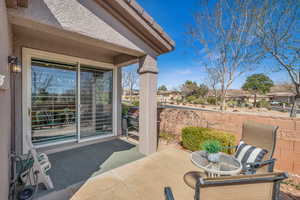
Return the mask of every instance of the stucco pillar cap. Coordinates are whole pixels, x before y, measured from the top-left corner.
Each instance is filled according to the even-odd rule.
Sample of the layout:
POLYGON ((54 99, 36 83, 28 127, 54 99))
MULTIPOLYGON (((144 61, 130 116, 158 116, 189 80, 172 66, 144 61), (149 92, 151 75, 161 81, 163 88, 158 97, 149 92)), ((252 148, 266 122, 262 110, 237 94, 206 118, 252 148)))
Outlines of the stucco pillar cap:
POLYGON ((140 57, 139 60, 139 66, 138 73, 141 74, 148 73, 152 73, 157 74, 159 71, 157 67, 157 62, 156 58, 149 55, 145 55, 147 56, 140 57))

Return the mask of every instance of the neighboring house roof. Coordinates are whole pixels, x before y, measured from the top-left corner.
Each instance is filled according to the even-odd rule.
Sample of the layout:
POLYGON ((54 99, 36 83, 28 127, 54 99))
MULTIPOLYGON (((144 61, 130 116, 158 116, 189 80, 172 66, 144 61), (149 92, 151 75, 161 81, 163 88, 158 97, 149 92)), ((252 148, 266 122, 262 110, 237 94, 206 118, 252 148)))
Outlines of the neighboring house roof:
POLYGON ((167 90, 167 91, 158 90, 157 93, 159 95, 163 95, 167 96, 172 95, 180 95, 180 92, 176 91, 167 90))
POLYGON ((294 92, 295 94, 295 86, 293 84, 289 84, 287 83, 285 84, 280 84, 274 85, 271 89, 270 93, 277 93, 279 92, 292 93, 294 92))
MULTIPOLYGON (((237 89, 231 89, 229 90, 228 91, 226 97, 230 97, 232 98, 237 97, 235 98, 242 97, 253 97, 253 93, 252 95, 250 92, 237 89)), ((270 92, 264 95, 258 94, 257 96, 258 98, 275 97, 288 97, 295 96, 295 94, 291 92, 270 92)), ((212 91, 209 92, 212 94, 212 91)))
POLYGON ((266 94, 269 96, 278 97, 291 97, 295 96, 295 94, 291 92, 275 92, 274 93, 270 93, 266 94))
POLYGON ((235 89, 231 89, 227 91, 227 93, 226 97, 251 97, 254 96, 250 93, 246 91, 235 89))

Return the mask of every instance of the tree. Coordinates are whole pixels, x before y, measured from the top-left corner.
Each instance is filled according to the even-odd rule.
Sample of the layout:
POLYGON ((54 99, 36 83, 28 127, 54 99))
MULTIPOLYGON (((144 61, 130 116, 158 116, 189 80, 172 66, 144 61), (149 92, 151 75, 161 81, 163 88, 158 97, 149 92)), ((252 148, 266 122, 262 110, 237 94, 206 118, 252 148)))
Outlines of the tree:
POLYGON ((254 105, 256 108, 257 104, 256 102, 257 96, 257 94, 265 94, 268 92, 270 92, 271 87, 274 85, 272 80, 267 76, 263 74, 254 74, 248 77, 247 77, 246 81, 242 87, 243 90, 248 91, 253 94, 254 94, 254 105))
POLYGON ((194 98, 205 97, 207 94, 209 90, 209 89, 205 84, 201 84, 199 85, 195 82, 188 80, 181 86, 181 92, 185 99, 186 98, 193 96, 194 98))
POLYGON ((231 86, 235 79, 250 70, 252 63, 256 62, 255 39, 253 36, 255 31, 255 21, 257 0, 230 0, 220 0, 212 2, 207 0, 201 0, 200 2, 199 11, 195 13, 194 22, 188 29, 188 35, 191 40, 192 44, 203 61, 205 66, 214 70, 220 85, 221 110, 224 110, 225 106, 225 98, 228 90, 231 86))
POLYGON ((161 91, 167 91, 167 87, 164 85, 160 85, 162 86, 158 87, 158 90, 161 91))
POLYGON ((199 96, 201 96, 203 98, 208 94, 209 90, 209 88, 204 84, 200 84, 198 88, 198 92, 199 96))
POLYGON ((264 0, 261 4, 260 10, 256 20, 257 22, 257 30, 256 35, 259 40, 259 44, 261 51, 260 53, 262 58, 271 58, 275 60, 278 65, 273 65, 273 70, 283 70, 287 72, 295 88, 296 94, 294 99, 293 107, 290 114, 291 117, 296 117, 296 109, 300 103, 300 42, 299 38, 300 32, 300 0, 264 0))
POLYGON ((124 90, 125 88, 129 90, 130 102, 131 104, 133 101, 132 97, 134 88, 136 87, 138 83, 139 77, 135 68, 133 68, 126 71, 123 71, 122 76, 122 86, 124 90))
POLYGON ((187 80, 181 87, 181 92, 184 98, 186 98, 190 96, 196 96, 198 88, 198 87, 197 83, 189 80, 187 80))
POLYGON ((220 83, 219 77, 216 69, 214 68, 206 68, 207 80, 209 88, 213 91, 214 97, 217 98, 218 96, 218 87, 220 83))

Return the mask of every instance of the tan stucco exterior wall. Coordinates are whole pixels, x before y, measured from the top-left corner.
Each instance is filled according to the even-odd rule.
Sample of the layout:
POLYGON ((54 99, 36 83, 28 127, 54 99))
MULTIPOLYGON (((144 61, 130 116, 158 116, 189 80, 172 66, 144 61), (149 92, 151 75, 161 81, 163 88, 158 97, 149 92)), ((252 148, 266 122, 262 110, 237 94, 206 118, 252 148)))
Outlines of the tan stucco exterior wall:
MULTIPOLYGON (((28 8, 8 9, 9 20, 12 24, 14 37, 13 38, 13 54, 18 56, 21 61, 22 55, 22 47, 31 48, 66 55, 89 59, 91 60, 109 63, 113 63, 124 51, 133 56, 148 54, 156 56, 157 54, 152 49, 133 33, 113 17, 93 0, 78 1, 72 0, 61 1, 59 0, 30 0, 28 8), (115 45, 117 47, 110 48, 115 45)), ((22 138, 22 85, 21 74, 17 74, 16 80, 15 107, 16 114, 15 118, 16 126, 13 128, 17 138, 22 138)), ((17 153, 22 153, 22 139, 18 139, 15 144, 17 153)), ((119 117, 121 117, 120 94, 118 95, 119 103, 117 109, 119 117)), ((118 134, 121 134, 121 119, 117 119, 118 134)), ((121 79, 119 79, 118 89, 120 92, 121 79)))
POLYGON ((9 183, 9 158, 10 148, 11 126, 11 99, 9 86, 10 78, 10 73, 7 59, 10 54, 12 49, 11 46, 11 37, 10 26, 8 25, 6 8, 5 1, 0 1, 0 74, 6 76, 5 81, 4 87, 7 90, 0 90, 0 164, 0 178, 1 182, 0 191, 0 199, 2 200, 8 199, 9 183))
MULTIPOLYGON (((136 58, 140 57, 140 68, 141 80, 140 89, 142 90, 140 127, 141 137, 141 152, 145 154, 150 154, 156 151, 157 135, 156 124, 156 95, 157 75, 158 71, 156 58, 158 54, 142 40, 100 6, 93 0, 30 0, 28 8, 9 9, 9 20, 12 25, 14 34, 13 45, 14 54, 21 60, 22 47, 37 49, 72 56, 98 61, 119 64, 115 62, 119 56, 125 55, 131 59, 137 61, 136 58)), ((22 110, 22 93, 21 74, 18 74, 16 81, 16 90, 15 114, 16 125, 14 131, 18 139, 16 146, 19 154, 22 147, 22 110)), ((121 97, 119 92, 117 109, 119 119, 117 120, 118 134, 120 134, 121 127, 121 123, 120 119, 121 115, 121 97)), ((119 79, 118 86, 118 91, 120 91, 121 83, 121 79, 119 79)), ((120 78, 122 72, 118 71, 120 78)))
POLYGON ((21 59, 22 47, 25 47, 40 50, 71 56, 88 59, 101 62, 109 63, 113 63, 113 52, 109 53, 102 49, 87 45, 83 43, 73 40, 67 38, 59 37, 54 35, 19 27, 14 27, 14 54, 21 59))
MULTIPOLYGON (((106 47, 118 49, 124 53, 124 48, 127 49, 129 54, 136 53, 141 55, 144 53, 150 54, 154 56, 158 55, 138 37, 130 31, 122 24, 101 7, 93 0, 81 0, 77 1, 73 0, 30 0, 28 8, 10 9, 9 11, 12 23, 19 23, 23 26, 27 26, 39 29, 46 30, 46 28, 37 26, 33 26, 30 22, 37 22, 43 25, 57 28, 74 33, 78 33, 85 36, 98 40, 98 43, 105 42, 101 45, 109 44, 106 47), (26 22, 20 23, 20 19, 26 19, 26 22)), ((76 36, 72 35, 69 35, 70 38, 76 36)))
MULTIPOLYGON (((19 27, 13 27, 14 34, 13 45, 13 54, 19 58, 19 60, 22 60, 22 47, 24 47, 56 53, 71 56, 88 59, 90 60, 108 63, 113 63, 113 52, 106 52, 105 50, 101 49, 78 42, 70 40, 66 38, 62 38, 49 34, 38 32, 33 32, 32 31, 30 35, 30 30, 19 27)), ((17 126, 13 127, 17 139, 15 144, 17 153, 23 153, 23 144, 22 137, 23 139, 22 116, 22 73, 17 73, 15 80, 16 89, 15 94, 15 122, 17 126)), ((120 107, 117 111, 121 112, 120 107)), ((119 128, 120 126, 118 121, 119 128)))

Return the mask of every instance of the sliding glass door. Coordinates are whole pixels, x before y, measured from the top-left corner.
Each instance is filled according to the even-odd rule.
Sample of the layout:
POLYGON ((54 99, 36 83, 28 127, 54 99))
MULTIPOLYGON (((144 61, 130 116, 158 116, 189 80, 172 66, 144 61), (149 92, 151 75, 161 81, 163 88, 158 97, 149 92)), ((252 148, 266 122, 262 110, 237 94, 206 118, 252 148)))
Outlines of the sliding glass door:
POLYGON ((31 89, 32 93, 31 98, 31 116, 32 138, 33 143, 48 143, 54 141, 63 141, 63 140, 75 138, 77 134, 76 127, 76 66, 51 62, 47 62, 35 59, 32 60, 31 75, 31 89))
POLYGON ((76 141, 104 136, 112 135, 113 93, 113 71, 80 64, 75 65, 38 59, 31 59, 31 131, 33 143, 38 145, 51 144, 68 141, 76 141))
POLYGON ((112 78, 113 78, 111 70, 101 70, 97 69, 87 66, 80 66, 80 138, 86 138, 95 136, 108 135, 112 133, 112 78))

